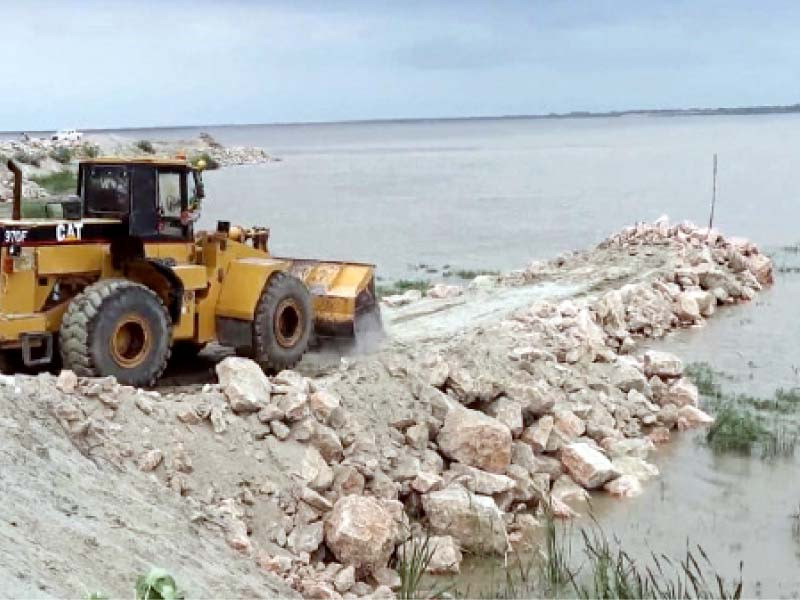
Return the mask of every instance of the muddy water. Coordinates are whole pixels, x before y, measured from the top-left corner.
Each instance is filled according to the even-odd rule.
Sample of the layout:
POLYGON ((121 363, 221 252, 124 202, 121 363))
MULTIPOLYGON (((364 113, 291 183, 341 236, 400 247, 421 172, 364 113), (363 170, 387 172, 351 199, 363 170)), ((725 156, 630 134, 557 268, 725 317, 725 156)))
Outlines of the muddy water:
MULTIPOLYGON (((620 500, 601 493, 594 494, 590 505, 572 504, 581 515, 592 514, 609 539, 618 538, 631 557, 647 562, 651 552, 662 553, 677 559, 684 559, 687 543, 703 547, 719 573, 730 580, 737 576, 743 561, 744 597, 800 597, 800 539, 792 516, 800 510, 800 454, 768 460, 734 453, 715 453, 704 444, 704 431, 676 433, 670 443, 660 447, 649 459, 662 471, 660 477, 644 484, 644 493, 637 498, 620 500)), ((702 327, 680 331, 651 346, 677 353, 687 362, 706 362, 720 372, 717 377, 723 391, 770 398, 776 389, 800 386, 799 320, 795 303, 800 296, 800 274, 778 274, 775 286, 759 295, 754 303, 722 309, 702 327)), ((466 562, 465 577, 459 581, 458 588, 483 595, 503 585, 499 563, 474 560, 466 562)), ((578 569, 583 561, 580 529, 591 525, 586 517, 571 524, 573 567, 578 569)), ((778 266, 800 266, 800 255, 774 249, 774 260, 778 266)), ((800 415, 800 405, 797 414, 785 417, 796 423, 800 415)))

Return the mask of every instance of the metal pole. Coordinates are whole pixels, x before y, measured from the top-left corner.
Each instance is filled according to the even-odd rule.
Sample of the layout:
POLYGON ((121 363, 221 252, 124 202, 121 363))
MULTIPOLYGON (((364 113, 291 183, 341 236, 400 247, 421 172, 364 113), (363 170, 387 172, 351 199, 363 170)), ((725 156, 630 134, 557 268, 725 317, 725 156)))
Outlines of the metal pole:
POLYGON ((709 222, 709 230, 713 227, 713 223, 715 208, 716 199, 717 181, 717 155, 718 154, 714 153, 713 158, 713 171, 712 194, 712 198, 710 215, 709 222))

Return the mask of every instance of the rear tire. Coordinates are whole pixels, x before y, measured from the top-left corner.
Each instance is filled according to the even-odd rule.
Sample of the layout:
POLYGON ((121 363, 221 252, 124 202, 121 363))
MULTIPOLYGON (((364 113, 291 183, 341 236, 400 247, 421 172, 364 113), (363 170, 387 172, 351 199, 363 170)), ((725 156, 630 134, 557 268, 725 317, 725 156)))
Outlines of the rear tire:
POLYGON ((313 327, 313 312, 310 294, 307 287, 301 280, 286 273, 280 272, 272 276, 263 290, 255 311, 253 326, 253 357, 265 370, 277 372, 293 367, 302 357, 308 347, 313 327))
POLYGON ((149 288, 127 280, 109 279, 92 284, 72 300, 63 318, 60 333, 60 348, 64 367, 73 370, 78 376, 114 376, 121 383, 137 386, 153 386, 164 370, 170 355, 172 327, 169 315, 161 299, 149 288))

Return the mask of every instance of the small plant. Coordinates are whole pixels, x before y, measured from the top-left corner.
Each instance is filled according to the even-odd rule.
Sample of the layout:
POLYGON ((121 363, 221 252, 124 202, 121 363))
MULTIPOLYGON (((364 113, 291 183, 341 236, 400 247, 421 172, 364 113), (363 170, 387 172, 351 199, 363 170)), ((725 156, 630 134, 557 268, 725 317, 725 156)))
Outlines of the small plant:
POLYGON ((722 394, 718 383, 716 383, 716 376, 718 375, 708 363, 694 363, 687 365, 685 372, 688 377, 693 381, 701 394, 710 398, 720 398, 722 394))
POLYGON ((78 147, 75 151, 75 155, 90 159, 99 157, 100 150, 98 146, 88 142, 85 142, 78 147))
POLYGON ((418 290, 424 294, 430 288, 430 281, 426 279, 416 279, 412 280, 406 279, 401 279, 393 282, 392 284, 383 286, 377 286, 376 292, 379 297, 383 297, 397 294, 401 294, 409 290, 415 289, 418 290))
POLYGON ((29 164, 36 167, 40 167, 43 159, 44 159, 44 154, 40 153, 31 152, 23 150, 19 150, 14 154, 13 158, 16 162, 25 164, 29 164))
POLYGON ((554 595, 565 585, 573 579, 574 575, 570 569, 571 551, 571 546, 569 542, 569 535, 559 535, 555 518, 549 508, 545 513, 545 537, 544 562, 542 568, 543 581, 549 594, 554 595))
POLYGON ((147 575, 141 575, 137 578, 136 585, 136 600, 183 600, 185 597, 185 593, 179 590, 173 577, 164 569, 153 567, 147 575))
POLYGON ((423 576, 435 552, 435 547, 431 547, 430 537, 426 536, 423 540, 414 538, 401 546, 398 552, 396 567, 401 579, 401 586, 398 594, 400 598, 406 600, 418 597, 418 591, 423 576))
POLYGON ((134 146, 143 152, 147 154, 155 154, 155 149, 152 144, 149 140, 140 140, 135 142, 134 146))
POLYGON ((706 441, 711 448, 718 451, 732 450, 744 453, 750 453, 753 446, 762 440, 767 436, 767 431, 755 417, 748 411, 732 406, 725 406, 715 416, 715 421, 706 434, 706 441))
POLYGON ((453 275, 463 280, 472 280, 479 276, 499 276, 501 271, 495 270, 485 270, 481 269, 477 270, 463 269, 457 269, 459 270, 450 271, 453 275))
POLYGON ((72 161, 73 155, 72 151, 68 148, 64 147, 58 147, 60 148, 55 148, 50 151, 49 156, 55 161, 65 165, 70 163, 72 161))
POLYGON ((44 175, 37 175, 31 176, 31 180, 43 187, 51 194, 56 194, 75 193, 77 186, 77 174, 69 169, 63 169, 60 171, 44 175))

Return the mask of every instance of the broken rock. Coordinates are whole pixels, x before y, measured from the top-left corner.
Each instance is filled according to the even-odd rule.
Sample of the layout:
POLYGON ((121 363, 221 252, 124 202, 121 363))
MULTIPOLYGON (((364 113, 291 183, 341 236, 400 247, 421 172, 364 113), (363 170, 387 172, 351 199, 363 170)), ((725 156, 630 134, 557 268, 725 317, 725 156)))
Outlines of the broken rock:
POLYGON ((346 496, 337 500, 324 525, 324 535, 326 544, 340 562, 359 570, 363 569, 371 571, 386 565, 394 549, 395 524, 391 515, 376 499, 363 496, 346 496))
POLYGON ((464 408, 457 408, 448 413, 443 426, 438 435, 437 442, 442 453, 453 460, 490 472, 502 474, 510 462, 512 436, 508 427, 499 421, 478 411, 464 408))
POLYGON ((251 360, 239 357, 228 357, 216 365, 216 370, 221 387, 233 411, 238 413, 247 412, 256 412, 269 400, 271 391, 271 384, 258 364, 251 360))
POLYGON ((578 442, 569 444, 562 449, 561 458, 562 462, 574 480, 587 489, 596 489, 620 474, 603 454, 586 443, 578 442))
POLYGON ((502 514, 491 497, 474 494, 459 486, 452 486, 443 490, 429 493, 422 496, 423 509, 428 519, 432 531, 437 534, 453 536, 460 544, 462 548, 479 552, 490 552, 502 554, 508 549, 508 539, 502 514))

